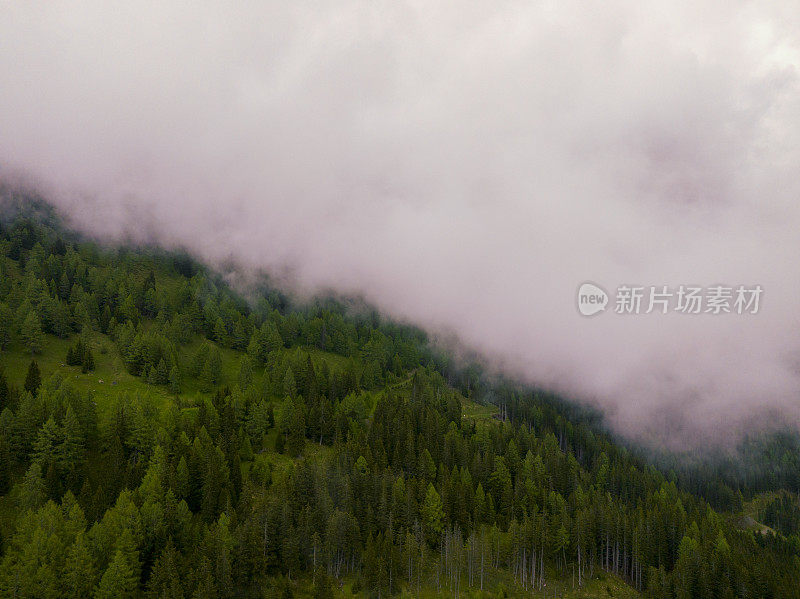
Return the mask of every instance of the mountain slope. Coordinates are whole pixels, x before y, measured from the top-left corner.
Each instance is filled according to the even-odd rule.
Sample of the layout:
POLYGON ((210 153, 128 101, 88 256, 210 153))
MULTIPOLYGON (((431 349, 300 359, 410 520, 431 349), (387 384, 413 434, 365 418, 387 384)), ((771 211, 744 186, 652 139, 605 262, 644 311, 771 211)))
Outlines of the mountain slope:
POLYGON ((0 452, 1 594, 19 597, 75 596, 254 597, 292 594, 381 596, 395 593, 563 596, 800 596, 800 543, 795 535, 748 532, 604 434, 594 415, 542 392, 481 376, 478 368, 460 368, 416 329, 384 320, 372 310, 327 298, 300 305, 265 283, 248 303, 210 270, 184 256, 154 249, 102 248, 60 228, 45 206, 21 203, 0 230, 0 452), (34 218, 18 214, 33 205, 34 218))

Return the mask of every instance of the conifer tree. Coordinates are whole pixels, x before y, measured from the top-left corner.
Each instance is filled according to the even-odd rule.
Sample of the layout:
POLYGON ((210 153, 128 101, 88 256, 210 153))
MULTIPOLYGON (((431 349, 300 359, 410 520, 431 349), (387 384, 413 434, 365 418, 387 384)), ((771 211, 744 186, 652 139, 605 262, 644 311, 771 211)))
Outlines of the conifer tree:
POLYGON ((228 337, 227 331, 224 322, 221 317, 218 317, 215 322, 214 329, 214 341, 221 345, 225 346, 227 345, 228 337))
POLYGON ((32 355, 42 351, 43 336, 40 319, 35 311, 30 311, 23 322, 20 332, 21 337, 25 345, 32 355))
POLYGON ((36 395, 37 392, 41 384, 41 374, 36 360, 32 360, 28 369, 24 385, 24 389, 32 395, 36 395))
POLYGON ((436 545, 443 530, 444 512, 441 498, 432 483, 428 483, 425 499, 420 509, 420 514, 428 542, 432 545, 436 545))
POLYGON ((83 351, 81 357, 81 365, 82 373, 86 374, 87 373, 94 370, 95 366, 94 356, 93 355, 90 348, 85 344, 83 344, 83 351))
POLYGON ((81 530, 68 550, 64 578, 64 597, 71 599, 81 599, 90 596, 95 583, 96 571, 85 535, 81 530))
POLYGON ((42 426, 39 431, 33 447, 33 459, 46 471, 49 466, 57 461, 62 439, 62 433, 61 428, 51 416, 42 426))
POLYGON ((136 596, 137 582, 133 568, 125 555, 121 550, 117 550, 112 560, 103 575, 95 591, 94 595, 95 599, 132 599, 136 596))
POLYGON ((246 391, 252 383, 253 379, 253 369, 252 362, 249 357, 246 356, 242 358, 238 378, 238 383, 241 390, 246 391))
POLYGON ((74 366, 76 361, 75 358, 75 351, 74 346, 70 345, 68 348, 65 358, 65 363, 70 366, 74 366))
POLYGON ((216 347, 212 347, 209 351, 201 374, 201 378, 207 390, 210 390, 212 387, 220 382, 222 366, 220 350, 216 347))
POLYGON ((59 452, 59 461, 61 471, 66 473, 66 480, 69 487, 74 489, 80 484, 85 458, 85 437, 83 429, 71 405, 67 408, 62 427, 63 440, 59 452))
POLYGON ((154 377, 155 383, 161 385, 169 383, 169 375, 170 371, 164 358, 162 357, 159 361, 155 369, 154 377))
POLYGON ((285 397, 294 398, 297 394, 297 389, 296 380, 293 372, 291 367, 287 367, 283 382, 283 393, 285 397))
POLYGON ((177 395, 181 392, 180 377, 179 371, 177 365, 173 365, 170 371, 169 376, 169 389, 172 394, 177 395))
POLYGON ((10 343, 12 331, 13 314, 10 308, 4 303, 0 301, 0 351, 4 350, 8 345, 10 343))
POLYGON ((19 506, 22 511, 36 509, 42 505, 46 500, 47 495, 41 467, 36 461, 30 467, 23 478, 18 498, 18 502, 19 506))
POLYGON ((213 569, 210 562, 207 557, 203 556, 202 560, 195 571, 197 576, 197 585, 191 599, 218 599, 216 587, 212 573, 213 569))
POLYGON ((176 496, 180 499, 188 499, 190 490, 190 474, 187 462, 185 457, 182 455, 176 467, 175 476, 175 488, 176 496))
POLYGON ((171 537, 165 547, 154 563, 147 587, 147 596, 153 599, 183 599, 184 596, 181 581, 179 566, 179 560, 180 556, 174 547, 171 537))

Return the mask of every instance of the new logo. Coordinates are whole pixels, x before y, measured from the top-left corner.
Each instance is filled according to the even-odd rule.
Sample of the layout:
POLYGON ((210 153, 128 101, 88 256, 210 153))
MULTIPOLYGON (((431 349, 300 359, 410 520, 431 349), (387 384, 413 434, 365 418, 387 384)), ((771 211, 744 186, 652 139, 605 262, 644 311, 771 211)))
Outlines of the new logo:
POLYGON ((609 301, 609 297, 605 290, 598 286, 590 282, 586 282, 579 286, 577 299, 578 303, 578 309, 581 314, 585 316, 591 316, 604 311, 609 301))

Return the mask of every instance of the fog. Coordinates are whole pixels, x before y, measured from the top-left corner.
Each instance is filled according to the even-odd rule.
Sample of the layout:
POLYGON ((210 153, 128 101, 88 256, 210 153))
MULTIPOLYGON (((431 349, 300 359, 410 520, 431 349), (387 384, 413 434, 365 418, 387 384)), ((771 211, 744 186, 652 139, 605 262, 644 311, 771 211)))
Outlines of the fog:
POLYGON ((0 5, 0 178, 34 180, 78 228, 105 239, 131 238, 187 248, 206 260, 287 275, 298 290, 358 293, 390 315, 437 332, 452 333, 502 371, 602 408, 615 429, 637 438, 680 445, 727 439, 761 421, 797 422, 800 404, 800 201, 800 2, 729 5, 706 2, 315 2, 211 4, 207 3, 5 2, 0 5), (614 291, 621 285, 763 286, 758 314, 614 314, 614 291), (579 314, 575 292, 584 281, 596 282, 612 295, 607 310, 591 318, 579 314))

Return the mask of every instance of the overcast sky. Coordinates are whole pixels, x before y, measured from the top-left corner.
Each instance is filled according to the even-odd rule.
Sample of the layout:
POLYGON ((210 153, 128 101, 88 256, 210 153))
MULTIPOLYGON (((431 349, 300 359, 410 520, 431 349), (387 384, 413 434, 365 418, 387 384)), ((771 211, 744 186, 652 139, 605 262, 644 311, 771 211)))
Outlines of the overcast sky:
POLYGON ((77 225, 102 237, 134 236, 187 247, 213 262, 232 258, 243 266, 290 273, 306 291, 327 288, 360 293, 388 313, 437 331, 448 330, 508 372, 601 406, 621 432, 652 439, 669 435, 674 442, 725 437, 771 410, 796 423, 800 404, 800 172, 800 3, 646 2, 313 2, 136 2, 0 2, 0 177, 25 176, 38 182, 77 225), (759 314, 613 314, 614 291, 621 285, 762 285, 759 314), (600 284, 613 295, 607 311, 587 319, 576 310, 576 288, 586 280, 600 284))

